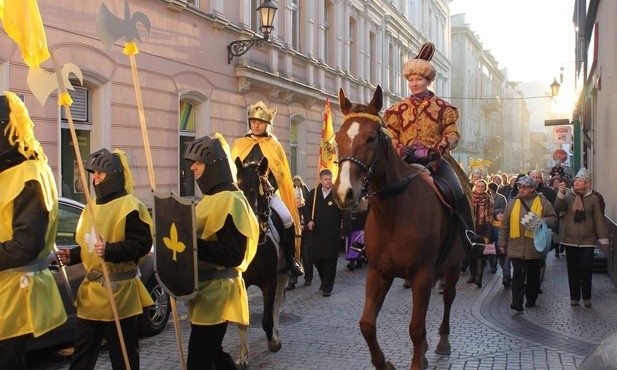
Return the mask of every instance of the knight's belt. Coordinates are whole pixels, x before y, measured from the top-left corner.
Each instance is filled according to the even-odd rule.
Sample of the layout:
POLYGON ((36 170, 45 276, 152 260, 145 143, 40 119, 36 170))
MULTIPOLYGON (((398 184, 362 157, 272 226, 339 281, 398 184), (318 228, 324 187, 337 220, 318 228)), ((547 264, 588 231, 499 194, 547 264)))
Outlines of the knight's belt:
MULTIPOLYGON (((123 272, 109 273, 109 278, 110 282, 118 281, 131 280, 137 276, 137 269, 134 269, 123 272)), ((86 274, 86 278, 91 282, 99 282, 103 283, 105 281, 103 273, 101 271, 93 270, 86 274)))
POLYGON ((234 278, 239 276, 239 270, 231 267, 220 270, 214 269, 210 269, 202 270, 198 271, 198 281, 205 281, 219 279, 227 279, 234 278))
POLYGON ((21 272, 25 273, 30 272, 36 272, 41 271, 47 268, 47 264, 45 259, 35 259, 20 267, 13 268, 2 271, 5 272, 17 272, 21 273, 21 272))

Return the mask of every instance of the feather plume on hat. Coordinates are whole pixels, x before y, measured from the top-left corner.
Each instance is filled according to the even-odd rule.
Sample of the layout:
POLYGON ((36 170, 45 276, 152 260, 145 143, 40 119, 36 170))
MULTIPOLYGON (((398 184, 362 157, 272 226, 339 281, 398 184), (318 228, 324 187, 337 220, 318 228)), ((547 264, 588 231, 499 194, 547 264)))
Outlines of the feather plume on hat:
POLYGON ((435 47, 433 43, 429 42, 423 44, 415 58, 408 60, 405 64, 403 68, 403 73, 406 79, 411 75, 420 75, 426 78, 427 80, 432 81, 434 80, 436 75, 436 71, 430 62, 433 56, 435 51, 435 47))

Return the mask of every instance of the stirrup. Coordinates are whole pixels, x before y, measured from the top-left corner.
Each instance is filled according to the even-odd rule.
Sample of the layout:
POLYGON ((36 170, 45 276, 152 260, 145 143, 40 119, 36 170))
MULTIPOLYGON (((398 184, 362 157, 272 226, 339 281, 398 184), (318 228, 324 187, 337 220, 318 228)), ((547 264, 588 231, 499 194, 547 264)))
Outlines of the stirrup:
POLYGON ((469 244, 469 245, 480 244, 485 245, 482 243, 478 243, 473 241, 473 239, 477 238, 478 236, 473 230, 467 229, 465 231, 465 236, 469 244))

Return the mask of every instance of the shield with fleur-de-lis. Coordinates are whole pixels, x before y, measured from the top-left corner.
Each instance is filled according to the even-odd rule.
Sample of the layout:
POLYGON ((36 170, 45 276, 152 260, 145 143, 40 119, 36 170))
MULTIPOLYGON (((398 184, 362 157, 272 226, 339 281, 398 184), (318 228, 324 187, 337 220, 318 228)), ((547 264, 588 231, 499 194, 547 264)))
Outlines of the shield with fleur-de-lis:
POLYGON ((155 248, 154 260, 155 276, 163 288, 174 298, 180 300, 187 300, 193 298, 198 290, 197 267, 197 252, 195 214, 195 205, 193 201, 185 199, 172 192, 163 192, 153 191, 154 198, 153 217, 155 228, 154 244, 155 248))

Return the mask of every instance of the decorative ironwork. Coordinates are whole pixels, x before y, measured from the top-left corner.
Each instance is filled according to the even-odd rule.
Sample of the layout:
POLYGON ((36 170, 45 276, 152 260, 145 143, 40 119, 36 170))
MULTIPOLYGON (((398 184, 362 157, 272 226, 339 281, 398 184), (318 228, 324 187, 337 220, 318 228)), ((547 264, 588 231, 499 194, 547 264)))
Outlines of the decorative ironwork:
POLYGON ((233 58, 243 55, 249 51, 253 46, 261 47, 264 43, 268 41, 268 35, 265 37, 261 37, 248 40, 242 40, 234 41, 227 45, 228 51, 228 64, 230 64, 233 58))

